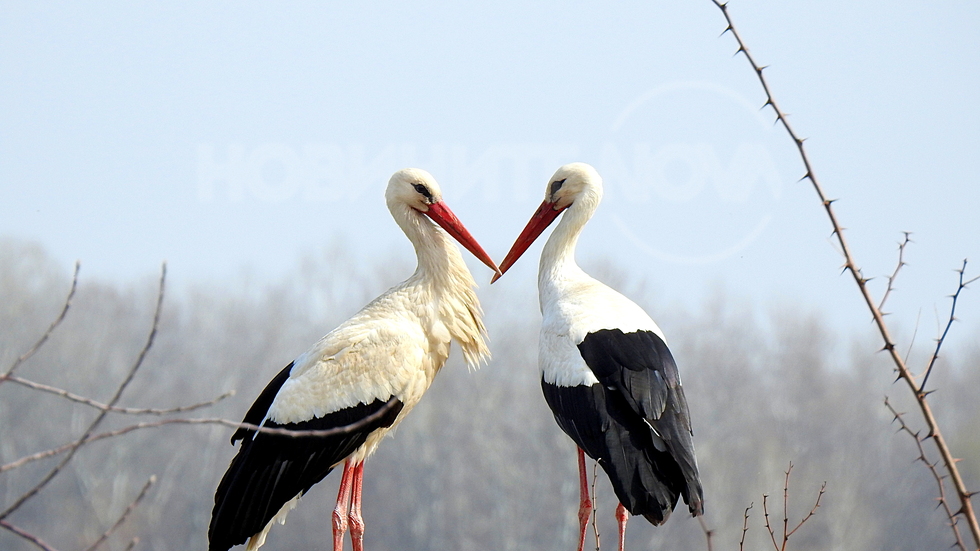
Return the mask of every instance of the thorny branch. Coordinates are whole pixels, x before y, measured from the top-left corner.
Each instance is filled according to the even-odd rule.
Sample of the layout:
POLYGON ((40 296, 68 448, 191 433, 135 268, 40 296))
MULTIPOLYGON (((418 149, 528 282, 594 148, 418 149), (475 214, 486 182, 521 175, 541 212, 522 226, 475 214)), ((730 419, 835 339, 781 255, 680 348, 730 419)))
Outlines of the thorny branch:
POLYGON ((894 288, 894 284, 899 272, 906 264, 904 261, 904 253, 907 246, 911 241, 910 237, 911 233, 906 231, 904 233, 904 240, 899 244, 898 255, 898 261, 892 274, 887 279, 887 286, 885 291, 878 306, 879 310, 883 311, 886 302, 894 288))
POLYGON ((946 495, 944 477, 937 468, 938 463, 930 461, 927 457, 923 444, 923 439, 918 432, 912 431, 903 418, 901 413, 897 411, 886 396, 884 401, 885 405, 893 415, 893 420, 899 423, 899 431, 907 433, 915 442, 920 455, 915 459, 922 462, 930 471, 937 484, 939 495, 937 500, 949 519, 949 523, 955 538, 954 546, 962 551, 968 551, 959 531, 957 515, 952 509, 946 495))
POLYGON ((866 279, 856 264, 832 205, 835 200, 828 199, 813 169, 802 138, 795 132, 773 96, 763 72, 765 68, 756 62, 736 28, 725 3, 719 0, 711 0, 722 12, 727 24, 724 32, 731 32, 738 45, 737 53, 743 53, 755 72, 766 97, 763 107, 770 106, 775 113, 777 122, 781 123, 795 144, 806 171, 801 180, 809 180, 818 196, 830 221, 845 260, 844 270, 850 272, 871 314, 884 342, 882 350, 888 352, 898 372, 898 378, 903 380, 915 397, 929 430, 928 437, 932 438, 941 456, 962 505, 956 514, 962 514, 970 528, 976 546, 980 550, 980 528, 971 500, 972 493, 967 489, 950 450, 926 398, 928 393, 918 384, 897 349, 883 315, 870 293, 866 279))
POLYGON ((936 361, 939 359, 939 353, 950 328, 955 320, 955 312, 958 298, 961 292, 970 284, 980 279, 980 275, 964 282, 965 271, 967 263, 965 258, 961 267, 956 271, 959 277, 958 285, 954 294, 950 296, 952 302, 947 324, 943 332, 937 340, 936 348, 931 358, 927 367, 921 383, 919 386, 920 392, 922 392, 932 371, 936 361))

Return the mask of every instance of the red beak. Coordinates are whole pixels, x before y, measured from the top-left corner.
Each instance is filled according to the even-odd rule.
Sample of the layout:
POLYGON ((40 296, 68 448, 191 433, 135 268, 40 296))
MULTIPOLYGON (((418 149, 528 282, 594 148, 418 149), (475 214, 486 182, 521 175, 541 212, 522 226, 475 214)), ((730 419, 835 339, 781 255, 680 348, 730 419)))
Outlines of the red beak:
POLYGON ((490 257, 473 237, 449 208, 443 201, 429 205, 429 210, 423 213, 434 221, 478 259, 495 272, 495 278, 501 274, 500 270, 490 257))
POLYGON ((491 284, 501 277, 520 257, 541 234, 561 213, 565 209, 555 209, 555 203, 545 200, 538 208, 522 232, 516 240, 500 266, 500 270, 491 278, 491 284))

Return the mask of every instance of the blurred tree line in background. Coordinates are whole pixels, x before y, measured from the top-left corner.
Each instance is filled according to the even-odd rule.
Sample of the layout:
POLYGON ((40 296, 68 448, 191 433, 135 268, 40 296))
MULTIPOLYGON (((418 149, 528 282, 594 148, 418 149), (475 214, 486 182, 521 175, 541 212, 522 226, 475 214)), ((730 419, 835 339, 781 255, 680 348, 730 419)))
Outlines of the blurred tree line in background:
MULTIPOLYGON (((751 504, 746 550, 771 547, 762 517, 762 494, 772 495, 769 514, 780 521, 784 472, 792 460, 790 523, 807 514, 823 481, 828 485, 816 515, 792 538, 792 550, 945 549, 952 543, 944 512, 936 509, 936 482, 916 458, 915 442, 898 430, 882 400, 887 395, 900 412, 912 409, 907 390, 892 385, 894 374, 871 330, 855 335, 824 325, 819 314, 795 304, 778 304, 765 310, 721 289, 697 311, 685 311, 655 292, 655 281, 630 281, 609 261, 581 258, 586 269, 634 299, 656 319, 665 332, 680 367, 693 416, 697 454, 705 489, 706 517, 715 548, 735 549, 741 536, 744 510, 751 504)), ((369 550, 574 550, 578 496, 574 444, 559 430, 541 395, 536 359, 539 318, 534 282, 505 278, 492 287, 477 273, 493 355, 490 365, 469 373, 456 351, 422 402, 366 465, 364 512, 369 550)), ((234 388, 238 394, 197 415, 239 420, 268 380, 310 344, 414 269, 410 256, 358 266, 345 246, 335 244, 300 262, 292 275, 276 285, 200 285, 168 290, 156 343, 119 404, 162 408, 208 400, 234 388)), ((161 551, 204 549, 214 490, 234 452, 228 427, 176 425, 138 431, 85 446, 56 480, 10 519, 62 550, 84 548, 106 530, 154 473, 159 481, 105 549, 123 549, 138 535, 138 549, 161 551)), ((153 316, 156 281, 112 285, 84 278, 84 265, 78 291, 65 322, 18 374, 101 401, 112 393, 143 345, 153 316)), ((4 371, 41 335, 61 308, 71 277, 67 267, 56 265, 39 245, 0 239, 0 371, 4 371)), ((980 340, 977 335, 956 335, 937 367, 932 403, 971 490, 980 487, 980 340)), ((0 386, 0 464, 71 441, 98 414, 97 410, 12 384, 0 386)), ((265 550, 327 548, 339 473, 313 488, 284 526, 273 528, 265 550)), ((659 529, 635 519, 626 532, 631 549, 706 549, 705 536, 698 522, 680 511, 659 529)), ((59 460, 51 457, 0 474, 0 506, 6 507, 59 460)), ((605 548, 615 542, 614 498, 606 482, 598 484, 599 525, 605 548)), ((0 529, 0 550, 35 550, 31 543, 0 529)), ((134 423, 133 416, 111 414, 100 431, 134 423)), ((931 351, 913 349, 911 364, 925 363, 931 351)), ((928 348, 930 335, 922 328, 917 342, 928 348)))

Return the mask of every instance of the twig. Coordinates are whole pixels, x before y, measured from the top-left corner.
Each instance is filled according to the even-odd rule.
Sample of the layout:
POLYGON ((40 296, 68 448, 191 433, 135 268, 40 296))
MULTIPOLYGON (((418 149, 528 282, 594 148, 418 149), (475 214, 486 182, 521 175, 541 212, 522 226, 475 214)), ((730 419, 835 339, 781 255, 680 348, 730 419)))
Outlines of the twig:
POLYGON ((598 508, 598 503, 596 491, 598 461, 595 461, 593 468, 592 488, 591 490, 593 498, 592 525, 595 536, 596 546, 596 551, 600 551, 600 534, 597 526, 598 508))
POLYGON ((916 322, 913 329, 913 331, 909 341, 909 346, 904 357, 903 356, 903 361, 907 364, 909 358, 911 354, 917 334, 920 321, 921 317, 921 307, 917 313, 916 322))
MULTIPOLYGON (((774 531, 770 523, 767 504, 768 494, 763 494, 763 506, 765 518, 765 525, 770 535, 773 546, 776 551, 785 551, 790 537, 812 517, 814 516, 826 489, 826 482, 823 483, 819 491, 814 505, 806 516, 791 530, 788 527, 789 520, 788 505, 788 501, 790 482, 790 476, 793 466, 791 461, 785 475, 783 490, 784 497, 783 504, 783 529, 782 533, 781 544, 777 543, 774 531)), ((747 507, 743 522, 743 528, 742 543, 740 543, 740 550, 744 542, 745 533, 747 529, 748 509, 747 507)))
MULTIPOLYGON (((169 425, 202 425, 215 424, 237 429, 241 428, 262 433, 291 437, 326 437, 353 432, 375 422, 390 412, 398 403, 397 398, 393 398, 376 412, 354 423, 344 426, 320 430, 294 430, 253 425, 248 423, 240 423, 220 418, 177 418, 151 422, 136 423, 119 429, 101 433, 88 435, 82 444, 119 436, 138 430, 162 427, 169 425)), ((0 473, 18 468, 28 463, 61 454, 71 450, 78 442, 74 441, 64 445, 20 458, 12 462, 0 466, 0 473)))
POLYGON ((919 386, 920 392, 925 388, 927 381, 939 356, 940 350, 949 331, 955 319, 955 311, 958 298, 962 290, 966 288, 969 284, 979 280, 980 276, 975 277, 969 280, 964 282, 965 270, 968 261, 964 258, 961 268, 955 271, 958 273, 958 285, 954 294, 950 296, 952 302, 947 324, 941 335, 937 340, 936 348, 929 362, 921 383, 919 386))
POLYGON ((107 405, 92 399, 75 394, 65 390, 26 379, 16 376, 10 376, 9 381, 32 389, 52 394, 74 402, 84 404, 103 411, 109 411, 115 413, 138 415, 165 415, 186 412, 211 406, 235 394, 235 391, 229 391, 209 401, 166 409, 148 408, 132 408, 107 405))
POLYGON ((894 289, 894 283, 902 267, 906 265, 904 261, 904 254, 906 247, 911 241, 910 237, 911 232, 904 231, 904 240, 899 245, 898 261, 892 274, 888 277, 886 289, 878 306, 878 310, 883 310, 885 304, 891 293, 894 289))
POLYGON ((899 431, 907 433, 915 442, 920 455, 915 460, 922 462, 929 470, 937 484, 939 495, 937 499, 947 516, 956 541, 953 546, 963 551, 967 551, 959 531, 958 520, 946 497, 944 478, 936 468, 936 464, 928 459, 919 433, 912 431, 905 421, 901 413, 894 408, 886 395, 884 402, 885 405, 893 415, 893 420, 899 423, 899 431))
POLYGON ((748 530, 749 510, 753 508, 754 502, 745 509, 743 516, 743 525, 741 538, 739 544, 739 551, 744 551, 744 546, 746 535, 748 530))
POLYGON ((37 536, 26 531, 16 526, 11 524, 4 520, 0 520, 0 527, 4 528, 32 543, 39 548, 45 551, 57 551, 54 547, 44 541, 37 536))
POLYGON ((797 526, 785 534, 785 542, 791 536, 806 522, 813 516, 815 515, 817 509, 820 505, 820 501, 826 490, 826 481, 823 482, 819 491, 814 505, 806 516, 799 522, 797 526))
MULTIPOLYGON (((23 494, 2 512, 0 512, 0 520, 4 519, 43 489, 50 481, 54 479, 69 462, 108 413, 108 410, 103 410, 87 428, 83 434, 70 448, 64 458, 33 487, 23 494)), ((158 328, 164 295, 166 275, 166 264, 161 267, 161 273, 155 311, 150 332, 144 346, 124 379, 119 385, 111 400, 106 404, 110 407, 114 406, 142 364, 154 341, 158 328)))
POLYGON ((108 529, 94 542, 84 551, 93 551, 103 543, 125 522, 127 518, 136 508, 145 496, 150 488, 156 481, 156 476, 152 475, 144 485, 142 489, 134 500, 127 507, 113 525, 108 529))
POLYGON ((887 351, 896 367, 900 379, 904 380, 916 399, 929 430, 929 437, 933 439, 953 483, 961 504, 958 514, 962 514, 969 526, 976 546, 980 549, 980 528, 971 501, 972 493, 967 490, 956 463, 926 399, 927 393, 915 382, 915 378, 898 352, 883 315, 874 301, 866 284, 868 280, 864 278, 854 259, 832 206, 834 200, 828 199, 813 170, 802 139, 795 132, 775 100, 763 73, 764 67, 757 64, 734 25, 725 3, 718 0, 711 0, 722 12, 727 24, 724 32, 731 32, 738 44, 738 52, 743 53, 755 72, 766 96, 765 106, 770 106, 795 144, 806 171, 801 180, 809 179, 818 196, 830 221, 845 260, 844 270, 850 272, 872 316, 884 342, 882 350, 887 351))
POLYGON ((134 537, 127 546, 124 551, 130 551, 140 542, 140 538, 138 537, 134 537))
POLYGON ((69 309, 77 288, 79 269, 80 271, 80 263, 76 261, 71 286, 60 313, 34 345, 18 358, 17 358, 5 374, 0 375, 0 384, 9 379, 18 368, 21 365, 30 358, 42 347, 57 328, 64 320, 69 309))
POLYGON ((700 515, 697 517, 706 538, 706 547, 707 551, 712 551, 713 546, 712 539, 715 531, 708 528, 703 515, 700 515))
POLYGON ((768 494, 763 494, 763 508, 764 512, 765 526, 769 533, 771 537, 772 544, 777 551, 779 551, 779 547, 776 541, 774 531, 771 526, 769 519, 769 514, 767 504, 768 494))

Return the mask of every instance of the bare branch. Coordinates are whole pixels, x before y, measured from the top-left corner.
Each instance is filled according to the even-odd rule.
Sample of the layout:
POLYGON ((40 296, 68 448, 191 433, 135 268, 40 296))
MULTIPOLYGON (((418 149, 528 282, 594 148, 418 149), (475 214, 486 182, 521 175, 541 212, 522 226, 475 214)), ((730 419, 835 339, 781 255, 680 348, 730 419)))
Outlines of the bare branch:
POLYGON ((103 543, 125 522, 128 517, 136 508, 145 496, 150 488, 156 481, 156 476, 152 475, 144 485, 142 489, 134 500, 123 512, 114 524, 108 529, 94 542, 84 551, 93 551, 103 543))
POLYGON ((57 551, 56 549, 37 536, 26 531, 16 526, 11 524, 4 520, 0 520, 0 527, 4 528, 32 543, 39 548, 45 551, 57 551))
POLYGON ((594 461, 593 469, 592 486, 591 490, 593 498, 592 523, 592 527, 594 532, 596 544, 596 551, 600 551, 600 534, 597 526, 598 508, 598 500, 595 499, 596 493, 596 487, 597 475, 598 461, 594 461))
POLYGON ((64 320, 69 309, 77 288, 78 278, 80 267, 80 263, 76 261, 71 286, 60 313, 34 345, 18 358, 17 358, 5 374, 0 374, 0 384, 7 381, 21 365, 30 358, 42 347, 57 328, 64 320))
POLYGON ((906 231, 904 233, 904 239, 899 245, 899 251, 897 264, 892 274, 888 277, 886 289, 878 306, 878 310, 883 310, 885 304, 891 293, 894 289, 894 283, 902 267, 906 265, 904 261, 904 254, 906 247, 911 241, 910 237, 911 233, 906 231))
POLYGON ((817 509, 820 505, 820 501, 826 490, 827 481, 823 482, 819 491, 814 505, 806 516, 791 530, 785 535, 786 541, 791 536, 806 522, 813 516, 815 515, 817 509))
POLYGON ((905 421, 901 413, 895 409, 886 395, 884 403, 893 416, 893 421, 899 423, 899 430, 909 435, 914 441, 920 454, 915 460, 922 462, 929 470, 937 484, 939 496, 937 499, 940 505, 944 510, 949 520, 949 524, 954 535, 955 543, 950 547, 955 547, 963 551, 967 551, 959 530, 956 514, 952 509, 946 496, 944 478, 938 470, 935 463, 928 459, 919 433, 912 431, 905 421))
MULTIPOLYGON (((161 427, 169 425, 220 425, 236 429, 243 428, 249 430, 263 433, 296 438, 301 437, 328 437, 357 431, 377 421, 389 413, 392 408, 399 404, 397 398, 392 398, 376 412, 352 424, 323 430, 294 430, 261 426, 245 423, 241 423, 219 418, 177 418, 151 422, 138 423, 110 431, 96 434, 89 434, 82 443, 83 445, 100 440, 120 436, 134 431, 161 427)), ((0 473, 18 468, 28 463, 61 454, 71 450, 79 442, 73 441, 61 446, 20 458, 12 462, 0 466, 0 473)))
POLYGON ((753 508, 754 502, 745 509, 743 516, 743 525, 741 538, 739 544, 739 551, 744 551, 744 546, 746 535, 748 530, 749 510, 753 508))
MULTIPOLYGON (((768 494, 763 494, 763 505, 765 520, 765 525, 770 535, 771 541, 776 551, 785 551, 787 547, 789 538, 813 516, 819 506, 821 499, 825 492, 826 486, 826 482, 823 483, 818 493, 815 504, 804 518, 791 530, 788 527, 789 520, 788 505, 789 498, 790 476, 793 466, 791 461, 785 475, 783 490, 783 531, 781 539, 781 543, 777 543, 774 530, 770 522, 767 502, 768 498, 768 494)), ((743 526, 742 539, 740 543, 740 550, 743 548, 748 519, 748 510, 752 507, 751 505, 745 511, 743 521, 743 526)))
POLYGON ((703 515, 697 517, 701 527, 705 535, 706 539, 706 547, 707 551, 712 551, 713 547, 712 543, 712 539, 714 534, 714 530, 708 528, 703 515))
POLYGON ((938 337, 935 350, 929 362, 919 388, 919 392, 924 392, 927 381, 939 356, 940 350, 951 327, 955 319, 955 312, 958 298, 961 292, 966 286, 980 278, 979 276, 964 282, 965 271, 967 263, 965 258, 961 267, 956 271, 958 274, 958 285, 955 293, 951 296, 952 302, 950 312, 946 326, 939 338, 938 337))
POLYGON ((211 400, 194 404, 165 409, 149 408, 134 408, 110 406, 89 398, 78 395, 62 389, 16 376, 10 376, 9 381, 32 389, 53 394, 71 401, 87 405, 100 410, 116 413, 138 415, 166 415, 191 411, 211 406, 235 394, 235 390, 229 391, 211 400))
POLYGON ((764 512, 765 526, 771 536, 771 540, 775 550, 779 551, 780 549, 779 545, 776 542, 774 531, 771 526, 769 519, 769 514, 767 504, 768 494, 763 494, 763 508, 764 512))
POLYGON ((844 258, 844 271, 850 272, 872 316, 884 342, 883 349, 888 351, 897 371, 915 397, 925 421, 929 428, 929 434, 938 449, 961 503, 958 513, 963 515, 970 528, 976 547, 980 549, 980 527, 971 500, 972 493, 968 491, 950 450, 926 399, 927 395, 917 383, 897 349, 883 315, 870 293, 867 282, 857 264, 844 236, 843 229, 832 206, 834 201, 827 197, 813 169, 802 139, 797 135, 773 96, 761 66, 754 59, 734 24, 725 3, 718 0, 711 0, 722 13, 726 21, 726 31, 730 31, 738 45, 737 54, 742 52, 756 74, 766 96, 765 104, 773 109, 777 118, 795 144, 805 170, 804 179, 809 179, 828 217, 844 258))
POLYGON ((782 549, 785 549, 789 537, 788 528, 788 504, 789 486, 790 476, 793 466, 792 462, 790 462, 787 471, 785 471, 783 509, 783 534, 782 549))
MULTIPOLYGON (((4 519, 43 489, 50 481, 54 479, 69 462, 108 413, 108 410, 103 410, 87 428, 81 437, 75 441, 64 458, 33 487, 23 494, 2 512, 0 512, 0 520, 4 519)), ((124 379, 107 405, 112 408, 119 399, 137 372, 153 344, 158 328, 164 295, 166 276, 166 264, 161 267, 161 273, 155 311, 150 332, 144 346, 124 379)))

